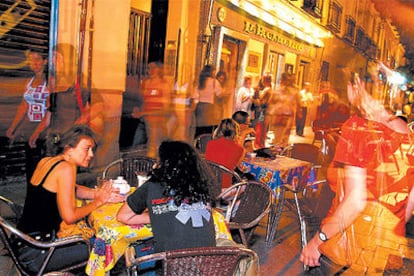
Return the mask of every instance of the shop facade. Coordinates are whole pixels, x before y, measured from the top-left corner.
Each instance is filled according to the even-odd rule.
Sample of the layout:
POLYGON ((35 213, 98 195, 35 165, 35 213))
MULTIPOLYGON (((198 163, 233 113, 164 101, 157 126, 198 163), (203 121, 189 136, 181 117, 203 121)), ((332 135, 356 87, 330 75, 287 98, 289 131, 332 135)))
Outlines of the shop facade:
POLYGON ((225 116, 230 116, 234 110, 234 103, 237 90, 242 84, 244 76, 252 76, 253 86, 257 85, 264 74, 272 74, 272 81, 275 88, 279 85, 281 74, 287 72, 295 74, 296 78, 296 84, 300 89, 304 82, 310 82, 315 89, 318 84, 320 66, 318 58, 323 49, 323 45, 316 45, 300 39, 293 34, 282 30, 277 26, 268 24, 259 18, 250 14, 245 10, 226 1, 215 1, 210 22, 212 30, 212 41, 209 59, 209 63, 214 64, 218 70, 224 71, 227 76, 227 88, 233 92, 225 107, 226 112, 225 116))

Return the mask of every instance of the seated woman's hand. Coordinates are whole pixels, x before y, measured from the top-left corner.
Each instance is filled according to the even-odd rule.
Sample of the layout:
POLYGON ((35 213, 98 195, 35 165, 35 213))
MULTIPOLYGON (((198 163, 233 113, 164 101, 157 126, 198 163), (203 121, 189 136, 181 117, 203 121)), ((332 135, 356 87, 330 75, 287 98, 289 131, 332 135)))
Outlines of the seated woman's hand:
POLYGON ((115 188, 113 188, 111 194, 110 199, 109 197, 108 203, 115 203, 124 202, 126 198, 126 196, 120 193, 119 189, 115 188))
POLYGON ((112 183, 111 181, 104 181, 101 187, 98 188, 95 195, 95 200, 98 204, 98 206, 104 205, 104 204, 108 203, 119 202, 123 201, 124 200, 123 196, 119 194, 119 189, 117 189, 113 188, 112 183), (122 200, 121 199, 122 196, 122 200))

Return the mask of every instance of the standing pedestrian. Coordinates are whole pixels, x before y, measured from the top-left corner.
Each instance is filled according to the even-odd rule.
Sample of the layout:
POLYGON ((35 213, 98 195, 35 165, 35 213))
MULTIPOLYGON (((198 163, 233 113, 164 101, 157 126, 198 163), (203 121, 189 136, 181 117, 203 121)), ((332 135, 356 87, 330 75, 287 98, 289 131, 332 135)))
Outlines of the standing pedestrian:
POLYGON ((265 146, 266 137, 269 126, 269 122, 265 120, 268 106, 270 98, 272 94, 272 75, 263 75, 261 82, 261 86, 258 87, 258 90, 253 100, 254 109, 254 117, 253 124, 256 132, 255 137, 255 148, 264 148, 265 146))
MULTIPOLYGON (((29 144, 34 145, 42 132, 46 130, 46 135, 53 133, 64 133, 76 124, 89 126, 94 131, 98 144, 106 142, 101 139, 105 128, 104 115, 104 103, 102 98, 99 93, 94 93, 93 102, 91 92, 89 88, 83 86, 77 75, 76 54, 76 49, 72 44, 64 43, 60 43, 53 48, 53 66, 55 70, 49 77, 49 86, 51 93, 48 99, 47 106, 48 108, 46 113, 35 133, 30 137, 29 144)), ((91 166, 95 167, 103 166, 101 159, 91 166)), ((105 147, 101 146, 98 151, 103 151, 105 147)), ((97 153, 98 157, 102 154, 97 153)))
POLYGON ((171 93, 172 89, 164 77, 163 64, 159 62, 152 62, 148 64, 149 70, 149 77, 143 80, 141 87, 141 91, 144 101, 142 108, 140 109, 135 107, 132 116, 138 118, 144 116, 146 125, 146 132, 148 136, 147 147, 147 155, 153 158, 157 156, 157 150, 162 141, 167 138, 168 134, 167 127, 168 117, 171 113, 171 93))
POLYGON ((252 77, 250 76, 245 76, 243 81, 243 85, 238 89, 236 97, 236 106, 235 111, 243 111, 248 112, 250 117, 251 117, 251 107, 253 99, 254 93, 254 91, 251 86, 252 86, 252 77))
POLYGON ((222 97, 217 97, 217 108, 219 109, 218 114, 220 120, 223 118, 225 109, 227 102, 229 98, 229 94, 226 87, 227 77, 226 73, 224 71, 220 71, 216 73, 216 78, 220 84, 222 89, 222 97))
POLYGON ((194 97, 196 105, 195 114, 196 120, 196 124, 195 137, 201 134, 206 133, 213 133, 214 129, 216 128, 220 121, 220 116, 219 114, 220 110, 217 106, 217 98, 221 98, 223 95, 223 90, 221 85, 215 77, 215 69, 210 65, 205 65, 200 75, 197 89, 194 97))
POLYGON ((310 84, 309 82, 305 82, 301 91, 300 89, 299 95, 298 106, 296 114, 296 135, 303 137, 304 135, 304 127, 305 127, 308 110, 309 106, 310 107, 314 100, 312 92, 310 90, 310 84))
POLYGON ((27 57, 30 68, 33 73, 33 77, 27 82, 25 91, 21 102, 17 109, 16 114, 10 126, 6 132, 6 136, 9 138, 11 143, 14 141, 23 141, 27 143, 25 146, 26 162, 26 172, 27 184, 29 182, 37 163, 40 159, 42 154, 42 147, 44 136, 41 136, 39 143, 30 143, 30 137, 34 136, 38 136, 41 131, 42 127, 40 124, 47 113, 47 102, 49 95, 49 90, 47 84, 47 80, 45 72, 45 68, 47 63, 47 58, 42 52, 31 49, 27 51, 27 57))
POLYGON ((289 141, 289 138, 293 124, 297 106, 298 92, 299 92, 294 83, 294 76, 287 73, 283 73, 281 77, 280 83, 280 87, 274 91, 271 98, 269 102, 269 106, 267 112, 267 116, 270 123, 273 128, 274 136, 273 145, 287 145, 289 141))

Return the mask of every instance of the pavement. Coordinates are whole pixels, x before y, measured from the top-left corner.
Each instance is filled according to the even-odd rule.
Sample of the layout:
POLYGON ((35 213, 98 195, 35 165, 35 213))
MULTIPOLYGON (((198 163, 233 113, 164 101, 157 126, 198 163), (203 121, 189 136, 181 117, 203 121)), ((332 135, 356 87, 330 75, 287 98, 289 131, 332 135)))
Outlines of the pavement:
MULTIPOLYGON (((291 211, 287 211, 282 214, 277 233, 275 238, 270 246, 266 246, 265 240, 267 217, 262 220, 253 235, 250 248, 254 250, 259 256, 261 275, 298 275, 303 271, 303 267, 299 260, 301 250, 299 224, 295 213, 291 211)), ((7 197, 20 204, 24 204, 25 188, 25 177, 11 177, 4 180, 0 181, 0 195, 7 197)), ((6 256, 2 255, 0 258, 0 275, 18 275, 11 260, 6 256)), ((305 137, 295 135, 293 130, 288 143, 299 143, 297 142, 309 143, 313 143, 313 132, 309 126, 305 130, 305 137)), ((404 156, 397 150, 396 155, 401 172, 404 172, 408 166, 406 157, 402 158, 404 156)), ((315 224, 310 227, 309 231, 311 232, 316 230, 319 225, 315 224)), ((409 146, 404 144, 402 149, 405 153, 409 146)), ((116 275, 127 275, 124 272, 116 275)))
MULTIPOLYGON (((300 244, 299 227, 294 216, 283 216, 280 222, 280 229, 272 247, 266 247, 264 237, 266 233, 266 229, 267 217, 263 219, 252 238, 252 249, 256 251, 259 255, 261 266, 262 275, 274 275, 288 273, 291 275, 297 275, 301 270, 301 265, 297 263, 297 254, 299 251, 300 244)), ((6 179, 0 180, 0 194, 23 206, 26 192, 25 176, 14 176, 12 177, 6 177, 6 179)), ((0 275, 9 275, 11 276, 18 275, 10 258, 1 254, 0 259, 0 275)), ((313 135, 311 128, 306 128, 304 137, 297 136, 292 133, 289 143, 301 142, 312 143, 313 135)), ((118 276, 127 275, 124 273, 118 274, 118 276)))

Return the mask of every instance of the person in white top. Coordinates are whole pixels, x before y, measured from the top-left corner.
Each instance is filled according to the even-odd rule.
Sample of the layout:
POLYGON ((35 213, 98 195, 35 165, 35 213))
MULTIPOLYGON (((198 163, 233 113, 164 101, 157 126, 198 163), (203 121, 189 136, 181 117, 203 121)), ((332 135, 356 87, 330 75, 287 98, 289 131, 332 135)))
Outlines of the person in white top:
POLYGON ((251 107, 252 101, 254 94, 254 90, 251 88, 252 80, 251 76, 245 76, 244 79, 243 86, 238 89, 236 100, 236 111, 245 111, 249 113, 249 116, 251 116, 251 107))
POLYGON ((312 103, 314 100, 312 92, 310 90, 310 84, 309 82, 305 82, 301 91, 300 89, 299 95, 298 106, 296 114, 296 135, 304 137, 304 127, 305 127, 308 108, 312 103))
POLYGON ((225 96, 221 85, 215 77, 215 69, 210 65, 205 65, 200 75, 199 79, 199 83, 195 93, 194 100, 196 104, 195 114, 196 120, 196 124, 195 137, 201 134, 206 133, 212 133, 219 123, 221 119, 219 114, 220 110, 217 106, 217 99, 225 96))
POLYGON ((49 94, 48 84, 46 78, 45 69, 47 62, 47 56, 35 49, 29 49, 26 53, 28 63, 33 74, 33 77, 27 82, 22 99, 18 107, 14 118, 6 132, 6 136, 8 137, 11 144, 15 142, 25 142, 25 157, 26 162, 25 167, 27 183, 29 183, 30 179, 37 164, 41 157, 43 148, 42 148, 45 135, 40 135, 42 129, 41 122, 46 116, 47 112, 47 103, 50 92, 49 94), (40 136, 38 141, 34 143, 30 143, 30 140, 33 135, 40 136))
POLYGON ((17 140, 24 141, 28 141, 29 137, 36 129, 39 123, 43 118, 47 110, 46 103, 49 93, 49 92, 45 75, 45 67, 47 63, 47 58, 40 52, 33 50, 29 50, 27 53, 27 61, 34 75, 28 82, 26 86, 22 101, 18 107, 16 114, 10 126, 6 132, 6 136, 12 141, 17 140))

